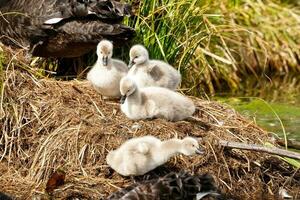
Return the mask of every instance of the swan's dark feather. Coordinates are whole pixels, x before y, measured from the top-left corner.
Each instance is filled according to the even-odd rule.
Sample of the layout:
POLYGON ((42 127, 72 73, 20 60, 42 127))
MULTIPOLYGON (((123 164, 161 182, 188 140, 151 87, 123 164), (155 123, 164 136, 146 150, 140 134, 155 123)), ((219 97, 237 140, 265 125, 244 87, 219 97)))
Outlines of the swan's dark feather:
POLYGON ((95 48, 97 43, 104 38, 114 41, 114 45, 123 44, 134 36, 134 29, 126 26, 119 23, 125 15, 129 15, 131 11, 130 5, 120 3, 113 0, 1 0, 0 7, 1 14, 0 19, 0 29, 1 41, 7 44, 13 44, 18 46, 30 48, 33 56, 54 57, 77 57, 86 53, 95 48), (63 19, 53 24, 45 24, 46 21, 54 18, 60 18, 63 19))
POLYGON ((1 192, 0 193, 0 200, 12 200, 12 198, 6 194, 1 192))
POLYGON ((103 1, 98 1, 95 3, 90 4, 89 10, 96 13, 104 19, 109 19, 122 20, 125 15, 129 15, 128 16, 132 15, 131 10, 131 6, 128 4, 123 4, 119 2, 115 1, 105 0, 101 0, 103 1))
MULTIPOLYGON (((140 183, 136 183, 130 186, 120 190, 114 193, 108 197, 108 200, 172 200, 190 200, 195 199, 198 193, 205 192, 216 191, 213 178, 209 174, 199 175, 190 175, 189 173, 185 172, 176 173, 172 172, 161 178, 145 181, 140 183)), ((219 195, 217 198, 221 199, 219 195)))
POLYGON ((48 55, 52 55, 54 57, 60 57, 60 55, 65 55, 62 57, 78 57, 90 51, 95 48, 100 39, 105 38, 113 41, 116 43, 123 43, 130 39, 134 33, 134 30, 123 25, 119 24, 109 24, 97 21, 72 21, 54 29, 44 29, 48 32, 48 39, 43 41, 43 35, 40 39, 41 42, 33 47, 32 48, 32 55, 38 55, 44 57, 48 57, 48 55))

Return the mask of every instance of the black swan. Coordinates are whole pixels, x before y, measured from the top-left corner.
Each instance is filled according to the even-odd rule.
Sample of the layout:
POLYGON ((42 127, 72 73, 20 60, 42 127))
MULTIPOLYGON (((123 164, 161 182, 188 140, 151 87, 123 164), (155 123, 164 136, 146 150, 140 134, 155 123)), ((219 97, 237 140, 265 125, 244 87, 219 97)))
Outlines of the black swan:
POLYGON ((0 0, 0 39, 3 43, 28 48, 33 56, 48 57, 67 57, 65 58, 79 57, 96 48, 97 43, 104 38, 113 41, 116 46, 119 44, 122 45, 133 37, 135 32, 133 29, 120 23, 125 15, 131 15, 131 9, 130 5, 121 3, 113 0, 0 0))
POLYGON ((183 171, 179 173, 172 172, 159 179, 153 179, 131 185, 112 194, 108 198, 108 200, 192 200, 196 199, 198 200, 206 198, 213 199, 226 199, 224 195, 219 194, 215 186, 213 178, 209 174, 199 175, 192 175, 183 171))

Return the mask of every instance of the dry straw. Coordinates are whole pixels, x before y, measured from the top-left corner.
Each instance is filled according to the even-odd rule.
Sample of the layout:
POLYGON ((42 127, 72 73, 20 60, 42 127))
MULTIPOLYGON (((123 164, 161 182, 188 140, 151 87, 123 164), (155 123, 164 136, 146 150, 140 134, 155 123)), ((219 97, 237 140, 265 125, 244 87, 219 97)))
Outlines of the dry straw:
POLYGON ((144 176, 136 178, 140 180, 160 176, 172 171, 188 170, 193 173, 202 173, 207 172, 213 175, 219 188, 224 192, 236 198, 247 199, 259 199, 266 197, 276 196, 280 187, 286 188, 290 194, 299 195, 300 173, 276 157, 263 154, 237 150, 224 150, 216 143, 219 139, 260 144, 268 140, 268 134, 251 122, 246 120, 231 108, 214 102, 193 98, 198 110, 194 117, 198 119, 198 122, 181 121, 174 123, 159 119, 152 120, 132 121, 127 119, 120 111, 118 102, 104 100, 84 81, 73 81, 65 82, 44 78, 40 79, 36 70, 25 65, 22 52, 17 53, 5 48, 5 69, 2 73, 2 94, 0 103, 3 113, 0 123, 1 130, 0 141, 0 189, 21 199, 42 198, 51 198, 44 193, 46 183, 50 175, 58 169, 63 170, 66 174, 65 184, 54 191, 52 195, 52 199, 67 199, 75 196, 84 199, 94 199, 105 198, 108 194, 132 183, 131 179, 122 177, 109 169, 105 160, 108 151, 117 147, 129 138, 151 134, 162 139, 177 137, 182 138, 187 135, 202 138, 201 143, 206 149, 206 155, 192 157, 178 156, 164 165, 144 176))

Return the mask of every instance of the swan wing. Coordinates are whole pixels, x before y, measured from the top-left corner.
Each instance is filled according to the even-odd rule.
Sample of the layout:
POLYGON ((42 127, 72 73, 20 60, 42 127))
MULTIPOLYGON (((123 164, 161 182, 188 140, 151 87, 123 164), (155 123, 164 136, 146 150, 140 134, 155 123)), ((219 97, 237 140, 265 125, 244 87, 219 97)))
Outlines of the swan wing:
POLYGON ((149 153, 150 148, 148 144, 144 142, 140 143, 137 145, 137 152, 145 155, 149 153))
POLYGON ((152 118, 156 116, 156 106, 155 101, 154 101, 150 99, 149 99, 147 100, 146 100, 145 104, 146 112, 147 116, 150 116, 147 118, 152 118))
POLYGON ((154 66, 150 66, 149 70, 149 74, 150 74, 154 81, 158 81, 162 78, 164 74, 162 70, 156 65, 152 65, 154 66))

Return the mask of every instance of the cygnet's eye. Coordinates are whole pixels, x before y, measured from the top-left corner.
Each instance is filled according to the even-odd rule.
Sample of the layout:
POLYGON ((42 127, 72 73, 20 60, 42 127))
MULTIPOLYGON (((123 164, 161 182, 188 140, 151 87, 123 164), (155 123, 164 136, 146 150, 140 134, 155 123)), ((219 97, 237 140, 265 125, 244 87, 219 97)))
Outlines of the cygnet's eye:
POLYGON ((138 56, 135 56, 134 59, 138 58, 138 56))

